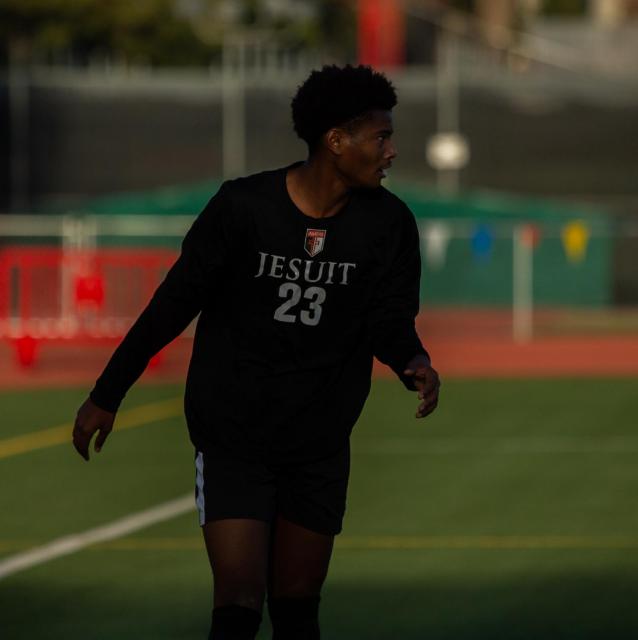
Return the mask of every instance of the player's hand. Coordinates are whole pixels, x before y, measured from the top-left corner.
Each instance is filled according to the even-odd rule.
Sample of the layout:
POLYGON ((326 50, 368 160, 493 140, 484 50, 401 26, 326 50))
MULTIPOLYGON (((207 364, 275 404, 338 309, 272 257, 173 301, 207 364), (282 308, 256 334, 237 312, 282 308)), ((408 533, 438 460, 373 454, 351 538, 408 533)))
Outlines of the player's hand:
POLYGON ((417 418, 425 417, 434 411, 437 406, 439 393, 440 383, 438 373, 430 365, 427 358, 422 355, 416 355, 408 364, 404 372, 405 376, 412 377, 413 383, 416 388, 418 393, 418 397, 421 401, 418 407, 416 415, 417 418))
POLYGON ((78 410, 73 430, 73 443, 75 448, 78 452, 85 460, 89 461, 89 448, 90 442, 94 434, 98 432, 94 445, 94 449, 99 454, 105 441, 112 429, 115 417, 115 413, 104 410, 100 408, 88 398, 78 410))

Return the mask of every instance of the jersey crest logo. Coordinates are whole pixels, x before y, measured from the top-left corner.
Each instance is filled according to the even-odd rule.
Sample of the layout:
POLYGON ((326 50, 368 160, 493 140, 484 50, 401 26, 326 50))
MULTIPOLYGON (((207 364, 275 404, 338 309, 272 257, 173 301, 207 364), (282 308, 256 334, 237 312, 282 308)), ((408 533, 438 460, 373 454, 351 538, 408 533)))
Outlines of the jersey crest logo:
POLYGON ((326 236, 326 230, 318 229, 307 229, 305 240, 305 250, 312 258, 323 250, 326 236))

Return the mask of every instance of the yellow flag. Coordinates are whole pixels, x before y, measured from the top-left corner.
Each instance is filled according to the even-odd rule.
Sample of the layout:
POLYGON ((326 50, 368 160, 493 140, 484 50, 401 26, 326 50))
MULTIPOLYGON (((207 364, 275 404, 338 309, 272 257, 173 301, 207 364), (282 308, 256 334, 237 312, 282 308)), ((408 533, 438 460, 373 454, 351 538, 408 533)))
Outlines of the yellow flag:
POLYGON ((585 257, 590 235, 589 227, 581 221, 571 221, 563 227, 561 235, 564 249, 569 261, 574 263, 582 261, 585 257))

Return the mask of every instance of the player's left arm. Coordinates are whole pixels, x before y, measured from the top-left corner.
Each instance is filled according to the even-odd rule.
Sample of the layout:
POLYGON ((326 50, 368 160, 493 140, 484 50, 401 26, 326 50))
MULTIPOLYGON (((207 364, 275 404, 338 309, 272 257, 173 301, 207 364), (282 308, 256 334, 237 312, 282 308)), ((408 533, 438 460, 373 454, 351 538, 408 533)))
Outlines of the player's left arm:
POLYGON ((390 366, 408 389, 417 391, 420 402, 415 416, 422 417, 430 414, 437 407, 440 383, 438 374, 431 364, 430 356, 423 346, 415 330, 415 318, 419 310, 419 298, 421 267, 419 234, 413 215, 405 205, 397 222, 392 239, 388 244, 387 265, 383 276, 376 289, 368 324, 373 353, 380 361, 390 366))

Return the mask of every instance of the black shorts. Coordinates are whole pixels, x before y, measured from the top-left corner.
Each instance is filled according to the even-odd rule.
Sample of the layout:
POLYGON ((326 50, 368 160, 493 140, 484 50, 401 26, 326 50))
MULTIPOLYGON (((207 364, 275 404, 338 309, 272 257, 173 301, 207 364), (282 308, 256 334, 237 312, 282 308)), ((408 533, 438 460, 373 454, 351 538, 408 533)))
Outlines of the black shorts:
POLYGON ((345 507, 350 464, 350 449, 349 444, 335 454, 317 461, 295 465, 289 464, 269 464, 239 459, 226 452, 196 452, 195 458, 196 472, 196 485, 195 496, 201 525, 211 521, 230 518, 251 518, 271 523, 277 514, 312 531, 327 535, 336 535, 341 531, 345 507))

